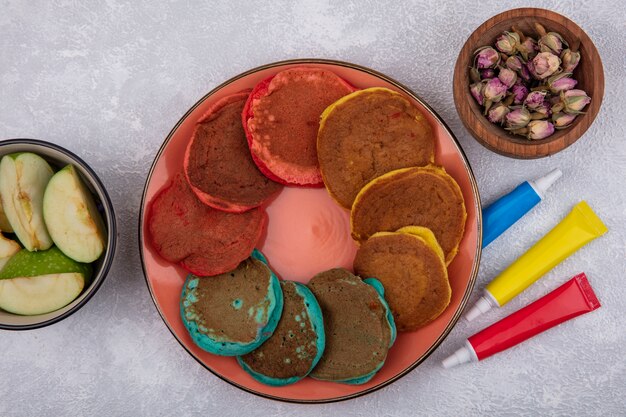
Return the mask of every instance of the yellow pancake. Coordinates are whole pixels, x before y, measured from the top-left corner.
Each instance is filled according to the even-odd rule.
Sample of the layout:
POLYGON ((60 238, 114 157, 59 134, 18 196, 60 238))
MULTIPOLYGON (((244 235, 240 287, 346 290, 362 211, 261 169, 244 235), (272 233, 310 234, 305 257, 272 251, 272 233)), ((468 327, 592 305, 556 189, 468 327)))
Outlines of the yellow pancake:
POLYGON ((462 193, 456 181, 440 167, 434 166, 405 168, 393 171, 376 178, 361 189, 354 202, 351 213, 351 226, 353 239, 363 242, 376 232, 385 231, 395 231, 406 226, 423 226, 432 230, 445 255, 446 264, 450 263, 456 254, 463 235, 467 216, 462 193))
POLYGON ((354 263, 354 272, 364 277, 374 277, 380 280, 385 289, 385 294, 399 331, 412 331, 424 326, 439 316, 450 303, 451 291, 443 251, 429 228, 410 226, 399 229, 397 232, 377 232, 359 247, 354 263))
POLYGON ((403 95, 388 89, 376 87, 357 91, 341 98, 326 108, 322 114, 317 139, 317 155, 324 183, 331 196, 342 206, 349 209, 360 189, 372 179, 390 171, 401 168, 427 165, 434 162, 435 138, 432 128, 422 113, 403 95))

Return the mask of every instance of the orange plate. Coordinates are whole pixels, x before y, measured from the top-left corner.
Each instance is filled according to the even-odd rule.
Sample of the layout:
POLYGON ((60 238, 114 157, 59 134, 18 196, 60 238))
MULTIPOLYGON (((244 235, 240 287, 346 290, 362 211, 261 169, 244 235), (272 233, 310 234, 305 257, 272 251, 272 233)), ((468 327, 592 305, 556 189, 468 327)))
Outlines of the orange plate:
MULTIPOLYGON (((147 179, 142 199, 139 221, 140 250, 145 278, 153 300, 166 325, 185 349, 206 368, 222 379, 246 391, 269 398, 293 402, 328 402, 348 399, 371 392, 396 380, 415 368, 433 352, 448 334, 459 318, 472 290, 478 270, 481 251, 481 219, 480 202, 475 179, 464 153, 450 130, 434 111, 405 86, 378 72, 349 63, 316 59, 303 59, 279 62, 252 69, 227 81, 200 99, 181 119, 172 130, 158 152, 147 179), (216 356, 202 350, 193 343, 179 316, 179 298, 186 273, 183 269, 160 258, 146 239, 146 208, 155 195, 182 167, 185 148, 192 134, 196 120, 220 98, 253 86, 258 82, 284 69, 298 65, 325 68, 334 72, 358 88, 384 87, 401 92, 410 98, 427 116, 437 135, 436 161, 459 183, 465 199, 468 215, 465 235, 461 243, 459 253, 448 268, 452 292, 451 304, 440 317, 427 326, 414 332, 400 333, 381 371, 368 383, 361 385, 348 385, 318 381, 308 378, 287 387, 270 387, 257 382, 241 369, 234 358, 216 356)), ((276 210, 269 210, 269 223, 276 214, 276 210)))

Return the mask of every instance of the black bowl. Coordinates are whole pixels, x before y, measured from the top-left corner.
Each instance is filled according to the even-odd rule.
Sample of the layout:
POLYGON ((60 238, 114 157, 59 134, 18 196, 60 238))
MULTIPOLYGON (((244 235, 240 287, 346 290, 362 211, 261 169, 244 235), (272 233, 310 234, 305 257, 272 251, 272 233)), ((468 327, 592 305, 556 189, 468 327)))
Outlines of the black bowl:
POLYGON ((53 168, 60 168, 70 163, 75 166, 86 186, 92 193, 98 208, 103 218, 107 233, 107 244, 103 255, 93 263, 93 275, 90 283, 75 300, 61 309, 44 314, 29 316, 16 315, 0 309, 0 329, 15 330, 25 330, 43 327, 60 321, 77 311, 91 299, 103 282, 112 264, 116 248, 117 232, 115 213, 109 196, 104 186, 94 171, 78 156, 58 145, 36 139, 12 139, 0 141, 0 157, 17 152, 30 152, 35 153, 47 160, 53 168))

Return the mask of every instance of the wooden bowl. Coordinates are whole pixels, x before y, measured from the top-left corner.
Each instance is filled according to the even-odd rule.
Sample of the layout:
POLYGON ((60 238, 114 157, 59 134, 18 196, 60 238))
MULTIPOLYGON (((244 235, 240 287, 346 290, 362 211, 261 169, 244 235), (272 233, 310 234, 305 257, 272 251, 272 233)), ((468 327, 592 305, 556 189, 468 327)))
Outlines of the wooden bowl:
POLYGON ((453 84, 455 106, 463 123, 477 141, 487 148, 505 156, 526 159, 538 158, 552 155, 572 144, 582 136, 593 122, 600 108, 604 93, 604 75, 601 60, 597 50, 590 38, 580 27, 566 17, 548 10, 535 8, 520 8, 504 12, 491 18, 481 25, 468 39, 461 50, 455 66, 453 84), (574 71, 573 77, 578 81, 576 88, 584 90, 591 98, 591 102, 585 109, 585 114, 579 115, 567 129, 556 130, 554 134, 542 140, 528 140, 520 136, 512 135, 503 128, 488 121, 482 113, 483 109, 474 99, 470 92, 469 68, 472 66, 473 54, 476 49, 485 45, 493 46, 497 37, 504 31, 510 31, 513 24, 525 34, 537 38, 534 26, 535 21, 544 26, 548 32, 552 31, 560 33, 570 46, 579 45, 578 49, 581 55, 580 63, 574 71))

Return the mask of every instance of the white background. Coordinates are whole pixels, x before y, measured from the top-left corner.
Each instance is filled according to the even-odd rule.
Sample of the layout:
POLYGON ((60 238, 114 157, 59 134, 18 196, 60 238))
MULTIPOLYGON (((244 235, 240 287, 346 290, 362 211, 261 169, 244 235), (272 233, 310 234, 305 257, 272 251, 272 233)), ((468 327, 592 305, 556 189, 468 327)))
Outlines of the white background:
POLYGON ((102 1, 0 1, 0 138, 28 137, 47 140, 69 148, 90 163, 107 187, 117 211, 120 228, 120 247, 112 271, 96 296, 75 315, 53 326, 31 332, 0 332, 0 415, 218 415, 222 416, 339 415, 546 415, 626 415, 626 260, 626 109, 626 25, 621 1, 582 1, 533 2, 571 17, 592 37, 603 60, 607 91, 600 114, 581 141, 551 158, 526 161, 497 156, 476 143, 461 125, 452 101, 452 73, 457 54, 470 33, 490 16, 523 2, 483 1, 400 1, 210 2, 102 1), (522 182, 560 166, 565 175, 543 203, 484 251, 473 302, 485 284, 553 226, 581 199, 587 200, 611 231, 582 249, 508 305, 469 324, 460 322, 441 346, 422 366, 392 385, 367 396, 341 403, 316 406, 293 405, 259 398, 229 386, 204 369, 179 346, 158 315, 144 282, 138 257, 137 218, 144 181, 152 161, 165 136, 186 110, 210 89, 240 72, 269 62, 298 57, 332 58, 357 63, 383 72, 412 88, 442 116, 457 136, 475 172, 485 204, 522 182), (581 270, 586 272, 604 307, 483 362, 443 371, 439 361, 455 350, 467 336, 547 293, 581 270))

